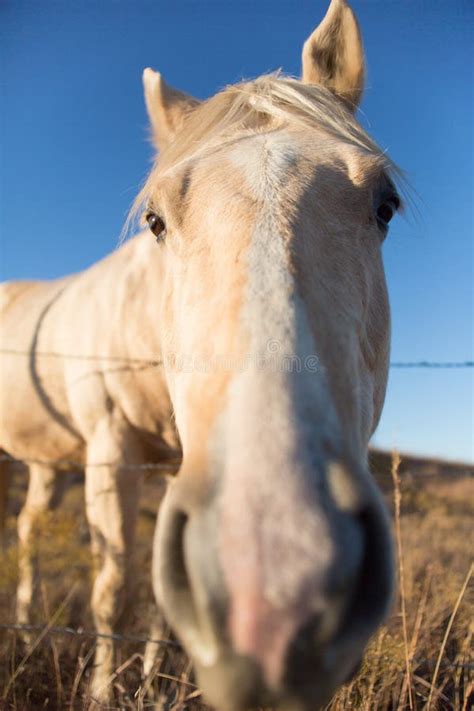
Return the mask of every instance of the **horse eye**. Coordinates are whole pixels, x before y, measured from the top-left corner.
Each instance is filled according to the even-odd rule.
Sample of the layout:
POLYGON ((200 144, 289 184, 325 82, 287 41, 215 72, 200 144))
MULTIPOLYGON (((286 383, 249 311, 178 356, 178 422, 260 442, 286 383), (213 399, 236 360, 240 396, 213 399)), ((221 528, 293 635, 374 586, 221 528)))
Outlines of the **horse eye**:
POLYGON ((148 212, 145 218, 147 223, 150 230, 155 236, 157 238, 157 242, 161 241, 164 237, 166 233, 166 226, 163 220, 160 216, 152 212, 148 212))
POLYGON ((377 212, 377 219, 379 223, 383 228, 387 228, 389 223, 400 206, 400 202, 397 196, 393 196, 393 197, 385 201, 378 207, 377 212))

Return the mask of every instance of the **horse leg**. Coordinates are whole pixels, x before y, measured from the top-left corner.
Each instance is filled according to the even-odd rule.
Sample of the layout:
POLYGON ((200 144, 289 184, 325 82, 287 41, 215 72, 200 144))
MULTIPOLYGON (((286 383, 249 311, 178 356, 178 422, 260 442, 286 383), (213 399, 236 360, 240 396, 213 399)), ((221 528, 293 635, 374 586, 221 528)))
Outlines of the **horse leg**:
MULTIPOLYGON (((149 629, 149 639, 145 647, 143 663, 143 685, 146 691, 146 696, 149 701, 156 701, 153 686, 153 675, 159 668, 166 656, 166 646, 160 643, 169 639, 170 632, 169 628, 161 611, 156 604, 153 607, 152 619, 149 629)), ((160 517, 160 508, 156 516, 160 517)), ((165 479, 165 486, 168 482, 165 479)))
MULTIPOLYGON (((29 468, 29 482, 26 500, 18 518, 18 531, 20 552, 19 559, 19 581, 17 589, 16 614, 17 623, 26 624, 30 623, 39 581, 38 554, 37 539, 42 516, 47 512, 55 508, 60 502, 64 488, 65 475, 49 466, 40 464, 32 464, 29 468)), ((24 635, 25 641, 29 639, 28 635, 24 635)))
MULTIPOLYGON (((5 525, 6 525, 8 498, 8 491, 12 476, 12 463, 7 460, 3 460, 0 458, 0 554, 6 546, 5 525)), ((0 457, 4 454, 1 449, 0 451, 0 457)))
MULTIPOLYGON (((141 481, 141 475, 136 465, 140 463, 141 449, 136 437, 127 424, 111 415, 101 421, 88 445, 86 475, 86 510, 91 532, 91 542, 97 573, 93 588, 91 604, 96 628, 99 634, 112 635, 118 619, 125 612, 133 591, 131 569, 135 530, 141 481), (102 462, 113 462, 113 465, 96 466, 102 462)), ((91 686, 91 694, 94 699, 104 702, 110 695, 110 684, 114 660, 114 640, 98 637, 97 641, 94 670, 91 686)))

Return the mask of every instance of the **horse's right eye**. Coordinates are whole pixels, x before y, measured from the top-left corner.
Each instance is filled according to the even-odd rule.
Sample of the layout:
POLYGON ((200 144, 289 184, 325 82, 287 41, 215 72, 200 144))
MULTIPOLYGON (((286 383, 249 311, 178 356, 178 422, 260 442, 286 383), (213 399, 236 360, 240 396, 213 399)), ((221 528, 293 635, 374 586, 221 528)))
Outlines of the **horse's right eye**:
POLYGON ((376 214, 378 223, 382 229, 387 230, 390 221, 400 207, 400 200, 397 195, 393 194, 393 195, 383 201, 379 206, 376 214))
POLYGON ((153 212, 148 212, 145 218, 147 223, 150 230, 155 236, 158 242, 164 239, 166 232, 166 226, 164 220, 160 216, 153 212))

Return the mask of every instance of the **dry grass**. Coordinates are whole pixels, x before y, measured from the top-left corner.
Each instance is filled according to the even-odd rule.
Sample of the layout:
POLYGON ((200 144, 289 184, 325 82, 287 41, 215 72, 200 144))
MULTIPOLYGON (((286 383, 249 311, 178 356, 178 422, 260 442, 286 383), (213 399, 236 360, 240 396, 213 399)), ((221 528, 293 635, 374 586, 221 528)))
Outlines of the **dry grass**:
MULTIPOLYGON (((474 659, 470 655, 472 635, 472 590, 471 569, 473 481, 465 467, 405 458, 399 463, 378 452, 373 456, 373 467, 393 511, 402 585, 389 622, 372 641, 359 675, 336 695, 327 711, 362 711, 443 710, 468 711, 473 690, 474 659)), ((0 708, 27 711, 34 709, 76 710, 89 708, 88 688, 93 650, 92 638, 35 633, 28 647, 14 631, 0 631, 0 708)), ((35 615, 37 622, 93 629, 88 604, 92 576, 80 481, 73 477, 62 509, 46 517, 41 528, 40 548, 43 578, 40 603, 35 615)), ((117 671, 114 680, 115 702, 107 708, 139 710, 152 707, 146 692, 151 685, 160 699, 158 708, 170 711, 205 711, 206 707, 194 682, 191 668, 186 656, 173 646, 162 646, 152 676, 144 681, 141 676, 143 645, 124 641, 118 645, 117 671)), ((154 622, 153 636, 168 637, 164 623, 157 624, 149 581, 150 547, 156 509, 150 509, 150 501, 160 502, 162 485, 152 477, 145 486, 139 522, 138 569, 144 571, 137 589, 133 615, 126 623, 126 633, 148 637, 154 622)), ((14 621, 14 595, 17 576, 15 536, 16 516, 24 496, 25 478, 20 470, 15 477, 8 524, 9 547, 0 571, 0 622, 14 621)))

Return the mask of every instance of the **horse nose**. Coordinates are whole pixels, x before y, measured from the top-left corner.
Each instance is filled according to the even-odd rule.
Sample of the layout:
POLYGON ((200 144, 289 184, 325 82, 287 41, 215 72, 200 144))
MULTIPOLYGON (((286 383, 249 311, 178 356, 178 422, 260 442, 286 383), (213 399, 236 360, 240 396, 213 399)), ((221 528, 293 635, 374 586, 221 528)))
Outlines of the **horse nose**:
MULTIPOLYGON (((334 536, 336 542, 331 563, 323 575, 316 565, 295 595, 282 602, 266 598, 260 585, 262 571, 251 563, 239 580, 230 581, 224 574, 218 541, 219 509, 215 502, 195 507, 183 506, 178 486, 168 492, 159 519, 154 550, 153 578, 156 596, 170 624, 198 666, 199 678, 206 681, 207 688, 217 690, 210 700, 217 704, 221 692, 241 701, 234 708, 261 705, 268 700, 267 693, 284 694, 289 698, 322 699, 346 679, 360 659, 368 639, 384 617, 392 589, 392 566, 389 530, 384 511, 377 501, 368 503, 359 511, 338 511, 334 536)), ((283 558, 283 567, 276 574, 289 579, 292 551, 287 551, 283 558)), ((315 550, 321 544, 315 539, 315 550)))

